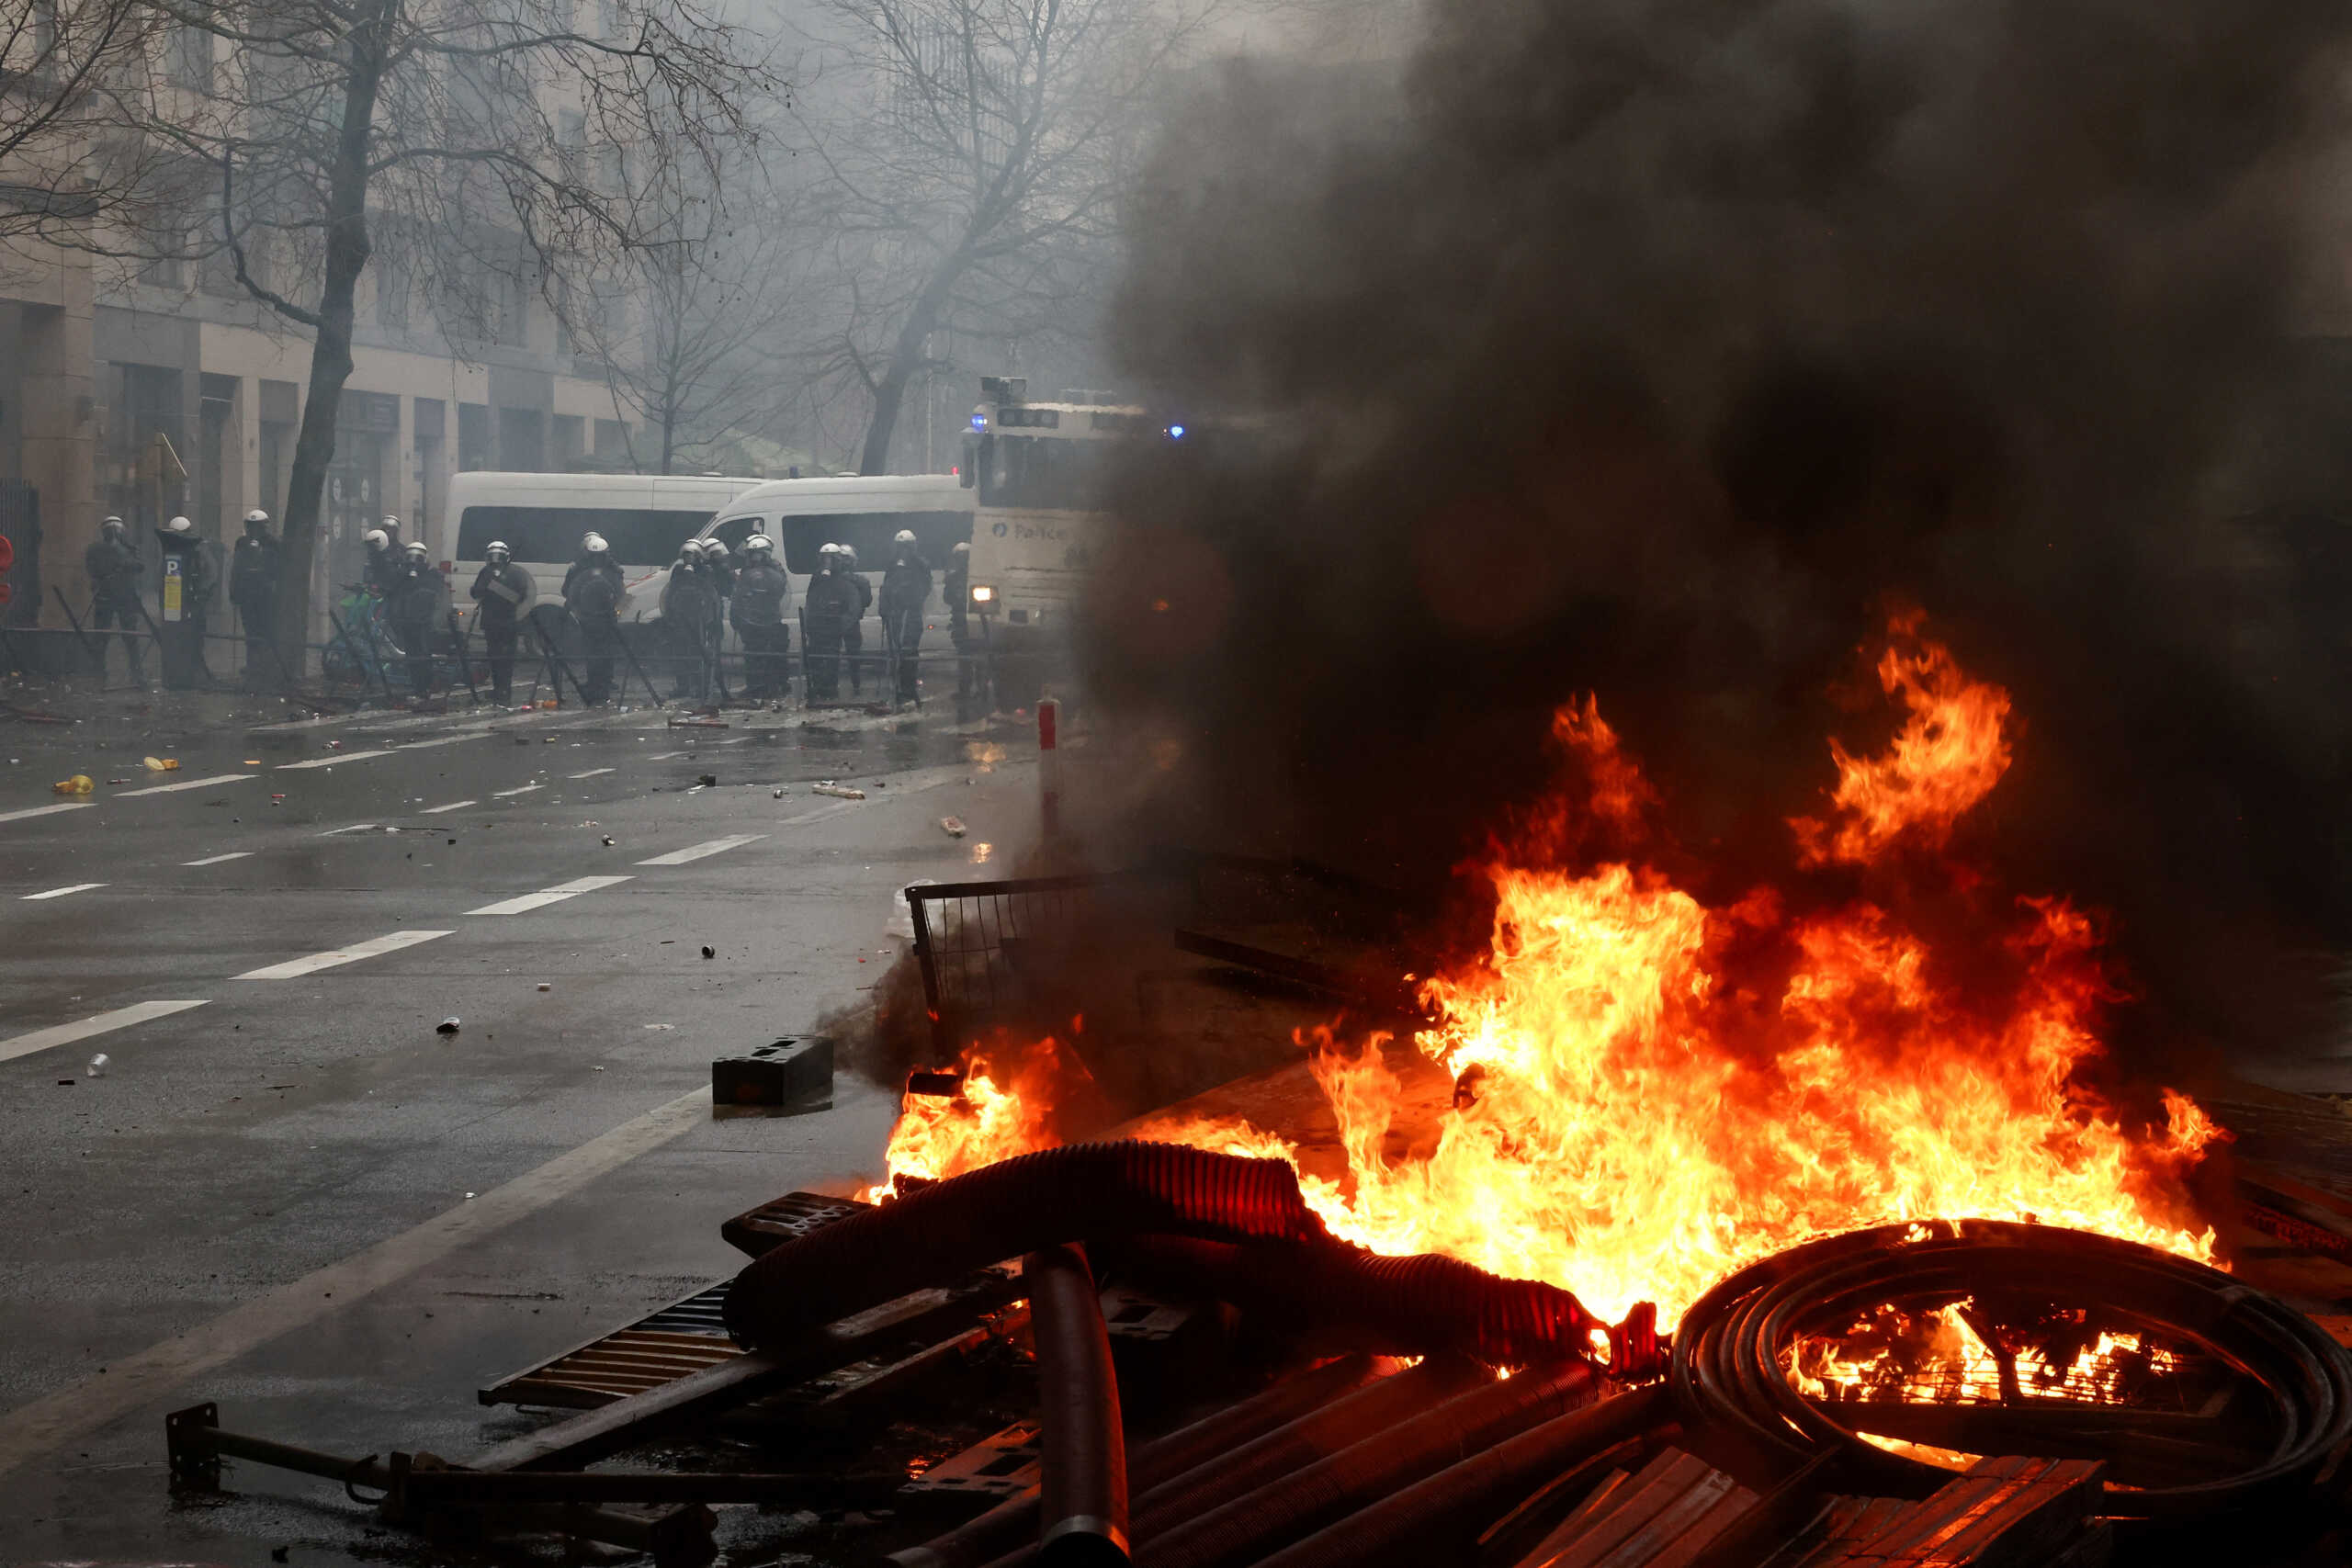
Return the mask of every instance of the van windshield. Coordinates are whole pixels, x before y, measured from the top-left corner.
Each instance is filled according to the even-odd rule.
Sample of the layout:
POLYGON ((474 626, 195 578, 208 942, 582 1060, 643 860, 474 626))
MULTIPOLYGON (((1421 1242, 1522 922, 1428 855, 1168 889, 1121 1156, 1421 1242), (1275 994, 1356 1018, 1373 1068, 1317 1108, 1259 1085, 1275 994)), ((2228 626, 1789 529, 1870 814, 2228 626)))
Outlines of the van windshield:
POLYGON ((648 568, 670 564, 685 540, 696 536, 714 514, 714 509, 687 510, 474 505, 463 509, 455 558, 480 561, 492 539, 505 542, 516 560, 547 564, 571 561, 577 557, 581 539, 591 531, 604 536, 616 561, 626 568, 648 568))

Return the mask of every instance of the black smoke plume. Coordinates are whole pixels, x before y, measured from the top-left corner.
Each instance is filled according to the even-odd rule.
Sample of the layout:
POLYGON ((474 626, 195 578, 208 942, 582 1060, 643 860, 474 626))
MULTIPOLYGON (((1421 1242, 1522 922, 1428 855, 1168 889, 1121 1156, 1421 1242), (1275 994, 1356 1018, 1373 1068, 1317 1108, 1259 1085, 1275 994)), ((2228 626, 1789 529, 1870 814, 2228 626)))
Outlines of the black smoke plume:
POLYGON ((1722 899, 1790 860, 1787 817, 1815 808, 1833 776, 1825 738, 1872 748, 1895 715, 1847 698, 1891 604, 1917 604, 1966 667, 2015 694, 2018 761, 1975 829, 2014 887, 2070 893, 2111 913, 2146 1040, 2276 1047, 2315 1028, 2325 953, 2346 931, 2352 525, 2352 366, 2331 338, 2346 293, 2339 141, 2352 14, 2295 0, 1446 0, 1403 71, 1261 61, 1221 69, 1169 130, 1135 208, 1134 263, 1114 318, 1127 373, 1180 412, 1265 412, 1257 437, 1158 447, 1122 474, 1114 498, 1127 524, 1093 604, 1087 669, 1094 695, 1158 736, 1166 771, 1135 819, 1153 835, 1306 855, 1431 889, 1551 775, 1550 711, 1587 689, 1649 771, 1722 899))

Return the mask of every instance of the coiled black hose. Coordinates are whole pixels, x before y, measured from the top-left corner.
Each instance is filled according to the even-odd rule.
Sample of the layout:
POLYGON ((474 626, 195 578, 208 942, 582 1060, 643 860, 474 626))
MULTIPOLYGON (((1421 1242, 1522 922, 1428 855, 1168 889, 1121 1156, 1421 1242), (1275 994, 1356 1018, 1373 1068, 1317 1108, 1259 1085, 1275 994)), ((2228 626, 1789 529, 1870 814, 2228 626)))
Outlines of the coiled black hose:
POLYGON ((2290 1495, 2303 1488, 2332 1450, 2352 1434, 2352 1359, 2303 1314, 2211 1268, 2132 1243, 2059 1227, 1973 1220, 1892 1224, 1809 1243, 1739 1271, 1713 1288, 1686 1314, 1673 1346, 1669 1387, 1686 1423, 1706 1422, 1768 1460, 1800 1463, 1826 1447, 1841 1451, 1840 1487, 1919 1495, 1951 1473, 1876 1447, 1832 1419, 1828 1409, 1804 1397, 1784 1374, 1784 1354, 1802 1335, 1838 1335, 1879 1306, 1929 1310, 1971 1297, 2004 1296, 2087 1309, 2094 1323, 2199 1348, 2250 1381, 2267 1405, 2271 1440, 2258 1462, 2246 1466, 2241 1450, 2216 1450, 2214 1475, 2185 1484, 2109 1488, 2109 1513, 2152 1518, 2199 1517, 2290 1495))
MULTIPOLYGON (((1333 1240, 1302 1198, 1290 1166, 1166 1145, 1131 1142, 1079 1145, 1026 1155, 924 1189, 782 1244, 744 1268, 730 1286, 724 1310, 728 1330, 743 1346, 773 1345, 917 1289, 1053 1245, 1153 1235, 1242 1244, 1229 1274, 1238 1283, 1254 1276, 1329 1319, 1377 1325, 1400 1355, 1460 1350, 1494 1365, 1523 1365, 1567 1357, 1592 1359, 1595 1333, 1607 1328, 1567 1292, 1537 1281, 1502 1279, 1446 1257, 1384 1258, 1333 1240)), ((1646 1375, 1657 1356, 1649 1314, 1642 1309, 1612 1333, 1611 1369, 1623 1376, 1646 1375)))

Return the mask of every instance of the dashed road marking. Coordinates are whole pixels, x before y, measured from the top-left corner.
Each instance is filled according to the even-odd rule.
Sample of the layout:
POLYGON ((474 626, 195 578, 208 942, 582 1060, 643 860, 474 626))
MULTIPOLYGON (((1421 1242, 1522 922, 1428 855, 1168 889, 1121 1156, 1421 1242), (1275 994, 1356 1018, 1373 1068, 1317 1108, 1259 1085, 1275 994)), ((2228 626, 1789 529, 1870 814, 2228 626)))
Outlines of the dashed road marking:
POLYGON ((184 791, 232 783, 254 778, 257 774, 240 773, 177 782, 121 792, 113 798, 128 798, 184 791))
POLYGON ((371 823, 359 823, 327 830, 313 836, 335 836, 350 833, 373 830, 378 825, 371 823))
POLYGON ((401 931, 348 947, 322 953, 240 974, 232 978, 243 980, 267 980, 295 978, 321 970, 387 953, 451 934, 448 931, 401 931))
POLYGON ((544 784, 533 784, 510 789, 493 792, 493 797, 503 798, 514 796, 544 788, 544 784))
POLYGON ((616 771, 613 767, 602 767, 569 775, 571 780, 582 780, 612 773, 616 771))
POLYGON ((37 893, 20 896, 20 901, 32 901, 52 899, 108 886, 103 883, 94 882, 69 886, 37 893))
POLYGON ((651 761, 672 760, 692 754, 689 750, 680 750, 648 756, 645 760, 651 761))
POLYGON ((469 910, 468 914, 475 916, 501 916, 519 914, 633 879, 629 874, 590 876, 469 910))
POLYGON ((334 766, 341 763, 393 755, 392 749, 340 753, 278 765, 278 771, 296 771, 334 766))
POLYGON ((778 826, 791 826, 803 824, 830 817, 853 809, 857 803, 839 802, 779 820, 778 826))
POLYGON ((508 1182, 353 1256, 276 1288, 204 1324, 130 1355, 110 1357, 106 1375, 82 1381, 0 1416, 0 1473, 5 1473, 81 1436, 151 1404, 187 1382, 409 1277, 579 1190, 590 1183, 700 1125, 709 1116, 710 1092, 706 1085, 654 1108, 508 1182))
POLYGON ((212 865, 243 858, 249 858, 254 852, 232 852, 181 863, 187 866, 197 867, 212 865))
POLYGON ((4 822, 46 816, 53 814, 88 808, 94 802, 77 801, 22 809, 0 814, 0 822, 4 822))
POLYGON ((751 834, 710 840, 636 863, 641 866, 668 866, 683 864, 722 852, 766 838, 766 834, 751 834))
POLYGON ((69 1043, 134 1024, 207 1005, 207 999, 153 1000, 96 1015, 77 1022, 60 1025, 0 1040, 0 1061, 11 1060, 43 1050, 69 1043))
POLYGON ((428 815, 439 814, 476 805, 478 801, 471 799, 466 799, 427 808, 420 814, 428 815))

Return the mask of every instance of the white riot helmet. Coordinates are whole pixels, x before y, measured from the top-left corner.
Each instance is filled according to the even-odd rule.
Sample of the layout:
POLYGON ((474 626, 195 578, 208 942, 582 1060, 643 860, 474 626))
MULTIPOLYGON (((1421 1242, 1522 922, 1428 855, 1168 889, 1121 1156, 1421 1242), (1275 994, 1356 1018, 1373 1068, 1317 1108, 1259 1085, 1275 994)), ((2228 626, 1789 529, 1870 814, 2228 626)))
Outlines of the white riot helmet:
POLYGON ((708 557, 723 558, 729 554, 729 547, 723 539, 713 536, 701 541, 704 553, 708 557))
POLYGON ((381 551, 387 549, 390 545, 390 537, 381 528, 371 528, 363 535, 363 542, 371 551, 381 551))
POLYGON ((123 530, 127 527, 123 519, 119 516, 110 515, 103 519, 101 526, 103 531, 107 529, 123 530))
POLYGON ((387 531, 397 531, 401 526, 401 520, 395 515, 387 513, 382 517, 380 526, 387 531))
POLYGON ((857 566, 857 554, 853 546, 842 544, 837 547, 840 563, 845 569, 854 570, 857 566))
POLYGON ((774 548, 773 542, 763 535, 754 534, 746 539, 744 548, 746 555, 756 558, 767 556, 774 548))
POLYGON ((607 552, 609 547, 604 537, 599 534, 592 531, 584 536, 582 541, 581 547, 583 553, 591 555, 600 555, 607 552))
POLYGON ((424 542, 412 540, 405 545, 405 552, 411 557, 417 559, 424 559, 430 554, 424 542))
POLYGON ((256 508, 246 514, 244 521, 247 525, 266 525, 270 521, 269 514, 264 510, 256 508))
POLYGON ((894 536, 893 544, 901 547, 913 547, 918 543, 917 536, 911 529, 900 529, 894 536))
POLYGON ((485 557, 489 559, 502 562, 511 558, 511 550, 503 541, 492 540, 485 547, 485 557))
POLYGON ((165 526, 167 531, 175 535, 187 535, 193 531, 193 523, 184 515, 177 515, 169 520, 165 526))
POLYGON ((819 568, 820 571, 838 569, 841 565, 842 546, 829 542, 820 547, 819 554, 819 568))

